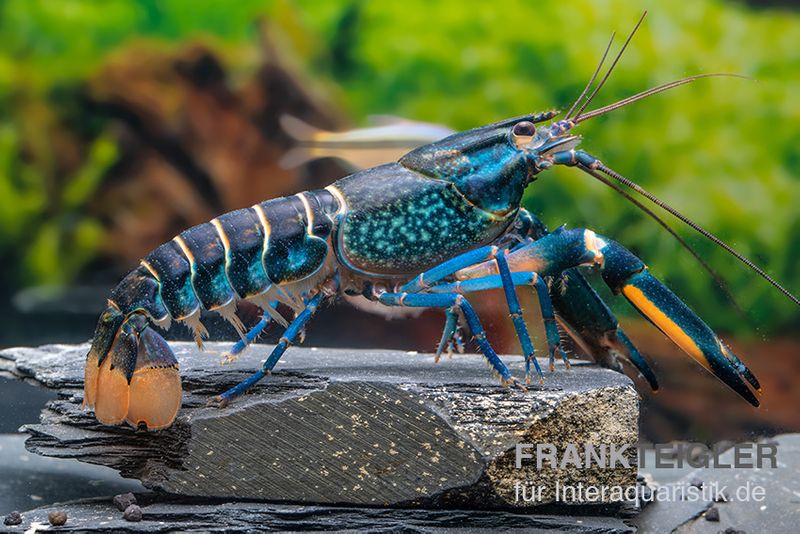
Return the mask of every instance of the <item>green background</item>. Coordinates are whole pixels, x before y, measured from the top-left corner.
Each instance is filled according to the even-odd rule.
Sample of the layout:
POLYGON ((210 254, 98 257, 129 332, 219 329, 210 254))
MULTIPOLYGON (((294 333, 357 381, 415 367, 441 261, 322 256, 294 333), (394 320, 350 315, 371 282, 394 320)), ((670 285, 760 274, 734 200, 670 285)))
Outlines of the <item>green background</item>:
MULTIPOLYGON (((752 77, 755 81, 721 78, 700 81, 581 125, 582 147, 693 218, 761 265, 794 292, 800 292, 800 210, 800 16, 791 10, 759 9, 724 1, 670 2, 403 2, 103 1, 57 1, 8 0, 0 4, 0 248, 4 299, 23 287, 45 284, 69 284, 85 276, 103 238, 103 225, 85 216, 84 207, 117 158, 119 150, 100 119, 78 115, 76 103, 83 81, 119 49, 145 40, 167 48, 195 38, 212 44, 235 72, 253 69, 251 51, 257 44, 256 20, 268 16, 282 31, 287 45, 314 80, 359 125, 371 114, 391 114, 463 129, 532 111, 569 107, 591 74, 612 31, 618 31, 619 44, 646 7, 651 13, 593 107, 682 76, 707 72, 734 72, 752 77), (77 131, 89 143, 78 170, 66 174, 53 163, 45 132, 56 126, 77 131)), ((684 228, 679 230, 726 279, 748 317, 746 323, 686 251, 617 194, 575 170, 563 169, 547 172, 528 190, 525 202, 551 225, 589 226, 629 246, 714 327, 746 337, 792 331, 800 325, 797 308, 719 249, 684 228)))

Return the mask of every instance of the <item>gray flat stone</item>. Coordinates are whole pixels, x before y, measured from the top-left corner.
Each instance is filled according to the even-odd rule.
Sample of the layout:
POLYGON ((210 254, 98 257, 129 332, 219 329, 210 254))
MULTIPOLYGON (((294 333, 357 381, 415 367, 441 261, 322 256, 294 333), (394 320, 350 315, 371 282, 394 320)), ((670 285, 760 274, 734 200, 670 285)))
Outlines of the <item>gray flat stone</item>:
MULTIPOLYGON (((25 426, 31 437, 26 445, 34 452, 109 466, 153 489, 180 495, 309 503, 383 506, 414 505, 460 507, 528 507, 554 502, 554 484, 629 485, 636 483, 636 468, 587 469, 514 467, 516 443, 551 443, 561 449, 569 443, 634 444, 637 440, 638 396, 626 376, 585 363, 547 375, 545 384, 525 391, 499 387, 480 356, 462 355, 435 365, 432 356, 394 351, 362 351, 292 348, 271 376, 225 410, 204 407, 207 399, 238 382, 259 367, 270 346, 254 346, 232 365, 220 366, 215 355, 229 346, 212 344, 201 354, 192 343, 173 343, 184 383, 183 407, 175 424, 164 431, 148 433, 124 427, 106 428, 81 409, 83 362, 88 346, 55 345, 38 348, 8 349, 0 353, 0 373, 58 389, 60 396, 43 412, 41 424, 25 426), (517 502, 515 485, 543 485, 541 499, 529 503, 517 502)), ((520 357, 503 357, 515 375, 522 376, 523 363, 520 357)))

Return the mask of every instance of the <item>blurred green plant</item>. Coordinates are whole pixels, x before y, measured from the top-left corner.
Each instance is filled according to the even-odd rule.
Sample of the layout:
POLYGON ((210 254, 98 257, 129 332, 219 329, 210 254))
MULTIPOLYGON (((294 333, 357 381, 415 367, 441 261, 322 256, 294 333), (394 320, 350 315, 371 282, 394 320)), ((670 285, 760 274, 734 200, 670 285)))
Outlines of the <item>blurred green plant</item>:
POLYGON ((170 2, 114 0, 100 4, 87 1, 12 0, 0 3, 0 138, 0 262, 3 282, 0 288, 0 301, 4 301, 23 286, 62 285, 73 282, 99 254, 104 238, 102 225, 87 214, 87 207, 100 184, 120 156, 113 137, 106 134, 104 121, 86 106, 81 92, 87 79, 114 50, 131 40, 150 37, 172 42, 193 37, 204 28, 211 35, 241 43, 254 40, 255 32, 253 22, 262 3, 243 2, 228 6, 220 2, 170 2))
POLYGON ((84 215, 84 211, 104 173, 117 158, 117 147, 103 136, 94 141, 82 166, 67 178, 58 207, 49 204, 42 190, 41 175, 37 167, 19 159, 19 141, 14 130, 4 125, 0 130, 0 228, 0 256, 15 260, 2 262, 4 280, 17 280, 22 286, 45 283, 53 285, 61 285, 72 281, 95 255, 102 241, 103 230, 98 222, 84 215))
MULTIPOLYGON (((113 145, 93 119, 81 114, 75 89, 116 49, 140 38, 176 42, 205 35, 234 63, 246 64, 247 48, 256 46, 255 20, 266 16, 282 29, 299 59, 337 96, 357 123, 370 114, 391 114, 466 128, 531 111, 568 107, 592 72, 612 30, 627 33, 646 6, 651 14, 594 105, 605 104, 659 83, 693 73, 721 71, 745 74, 757 80, 707 79, 582 125, 584 148, 649 189, 757 261, 796 293, 800 291, 800 210, 800 55, 797 48, 800 14, 779 10, 752 10, 740 4, 709 0, 688 3, 579 0, 570 3, 517 1, 501 3, 423 2, 209 1, 59 1, 8 0, 0 5, 0 105, 2 254, 14 261, 6 285, 70 281, 98 249, 97 224, 81 219, 81 206, 115 157, 113 145), (48 160, 46 132, 54 123, 89 141, 79 163, 69 173, 48 160)), ((666 234, 613 192, 574 170, 551 171, 530 188, 525 202, 551 225, 590 226, 629 246, 716 328, 753 332, 691 257, 666 234)), ((679 230, 727 280, 749 318, 766 333, 800 326, 797 309, 715 247, 683 229, 679 230)))

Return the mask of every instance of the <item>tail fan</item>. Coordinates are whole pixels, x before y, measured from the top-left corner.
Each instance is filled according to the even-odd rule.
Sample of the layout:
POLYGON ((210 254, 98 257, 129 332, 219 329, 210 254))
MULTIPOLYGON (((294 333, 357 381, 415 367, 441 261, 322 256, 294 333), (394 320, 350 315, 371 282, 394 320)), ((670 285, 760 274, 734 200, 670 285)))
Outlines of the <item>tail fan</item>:
POLYGON ((165 340, 152 328, 144 315, 135 313, 124 319, 120 312, 110 307, 100 319, 91 348, 87 356, 85 372, 84 399, 85 406, 94 408, 96 417, 102 424, 115 425, 125 422, 135 427, 143 424, 151 431, 171 426, 176 417, 181 404, 181 384, 177 360, 165 340))

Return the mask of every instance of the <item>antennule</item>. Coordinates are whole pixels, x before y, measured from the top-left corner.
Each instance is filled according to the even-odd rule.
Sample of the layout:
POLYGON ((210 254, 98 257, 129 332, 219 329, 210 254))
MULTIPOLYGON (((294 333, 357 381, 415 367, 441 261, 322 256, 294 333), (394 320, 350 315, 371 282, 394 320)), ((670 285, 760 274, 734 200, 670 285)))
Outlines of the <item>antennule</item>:
POLYGON ((673 88, 690 83, 702 78, 715 77, 730 77, 746 79, 750 80, 751 78, 742 75, 730 73, 708 73, 695 75, 665 83, 641 92, 609 105, 596 109, 581 115, 576 116, 572 121, 576 124, 611 111, 618 109, 627 105, 673 88))
POLYGON ((594 90, 578 111, 576 116, 579 118, 581 114, 588 106, 607 80, 620 59, 631 40, 647 15, 647 11, 645 10, 620 50, 606 73, 594 90))
POLYGON ((586 94, 594 82, 606 58, 615 37, 616 32, 612 32, 611 37, 603 54, 599 63, 590 79, 578 97, 569 109, 565 116, 565 120, 570 118, 570 116, 576 107, 586 94))

